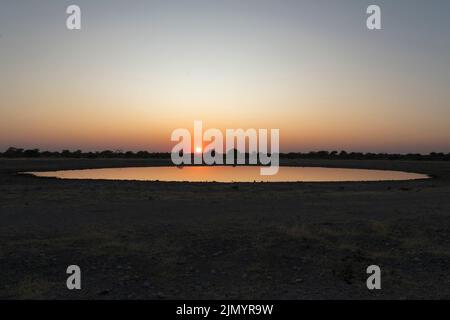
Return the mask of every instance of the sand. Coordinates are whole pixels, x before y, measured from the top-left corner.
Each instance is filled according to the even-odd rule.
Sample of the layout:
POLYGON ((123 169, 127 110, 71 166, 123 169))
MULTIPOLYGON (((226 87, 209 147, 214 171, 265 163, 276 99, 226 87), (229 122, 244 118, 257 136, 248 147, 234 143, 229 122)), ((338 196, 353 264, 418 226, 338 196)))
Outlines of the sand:
POLYGON ((414 161, 340 161, 322 160, 282 161, 283 165, 292 165, 401 170, 432 175, 433 179, 416 181, 332 183, 245 183, 238 184, 63 180, 15 174, 25 171, 114 167, 165 165, 165 160, 84 160, 19 159, 0 161, 0 299, 309 299, 419 299, 450 298, 450 163, 414 161), (66 267, 73 264, 80 265, 82 272, 82 291, 69 291, 66 287, 66 267), (382 268, 382 291, 369 291, 366 286, 366 268, 373 263, 382 268))

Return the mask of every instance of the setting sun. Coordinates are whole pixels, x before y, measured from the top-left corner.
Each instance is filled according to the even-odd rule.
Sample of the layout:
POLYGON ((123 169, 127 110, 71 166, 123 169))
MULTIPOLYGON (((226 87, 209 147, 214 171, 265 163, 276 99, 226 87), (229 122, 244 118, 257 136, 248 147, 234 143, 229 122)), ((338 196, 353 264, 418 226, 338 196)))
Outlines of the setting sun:
POLYGON ((195 150, 196 153, 202 153, 202 147, 196 147, 195 150))

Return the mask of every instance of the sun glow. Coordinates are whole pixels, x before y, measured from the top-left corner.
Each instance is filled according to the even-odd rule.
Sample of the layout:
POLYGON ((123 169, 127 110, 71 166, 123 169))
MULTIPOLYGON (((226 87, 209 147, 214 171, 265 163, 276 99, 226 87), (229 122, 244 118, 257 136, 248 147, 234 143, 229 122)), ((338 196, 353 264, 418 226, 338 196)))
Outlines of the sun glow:
POLYGON ((199 154, 202 153, 202 147, 199 146, 195 148, 195 152, 199 154))

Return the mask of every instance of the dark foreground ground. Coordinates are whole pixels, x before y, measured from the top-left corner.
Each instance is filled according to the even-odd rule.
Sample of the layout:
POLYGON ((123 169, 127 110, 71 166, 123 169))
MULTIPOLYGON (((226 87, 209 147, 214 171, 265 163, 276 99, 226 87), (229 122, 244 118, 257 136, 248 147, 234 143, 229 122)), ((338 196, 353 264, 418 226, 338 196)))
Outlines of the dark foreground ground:
POLYGON ((251 299, 255 298, 272 299, 450 298, 450 162, 363 161, 290 161, 290 165, 304 165, 403 170, 434 175, 434 179, 418 181, 361 183, 217 184, 57 180, 14 174, 19 171, 126 166, 141 166, 162 164, 153 160, 0 160, 0 299, 79 299, 171 299, 176 298, 199 299, 251 299), (82 268, 82 291, 66 290, 66 267, 73 263, 82 268), (382 290, 374 292, 366 288, 366 267, 377 263, 382 269, 382 290))

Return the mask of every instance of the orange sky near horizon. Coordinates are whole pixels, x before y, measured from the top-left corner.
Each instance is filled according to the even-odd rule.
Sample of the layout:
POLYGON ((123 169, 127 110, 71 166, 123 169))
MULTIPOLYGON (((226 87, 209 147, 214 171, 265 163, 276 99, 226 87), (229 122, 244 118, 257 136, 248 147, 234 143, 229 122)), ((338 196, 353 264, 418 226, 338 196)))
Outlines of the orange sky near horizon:
POLYGON ((280 129, 280 151, 339 150, 370 152, 450 152, 450 41, 438 35, 450 23, 441 12, 450 7, 445 1, 433 8, 420 4, 416 7, 381 1, 386 23, 382 32, 370 32, 365 27, 365 6, 359 1, 348 1, 343 4, 326 1, 288 1, 282 6, 276 1, 218 1, 213 3, 200 0, 191 2, 133 1, 131 5, 105 2, 111 6, 106 13, 102 8, 102 0, 94 2, 80 0, 79 4, 87 17, 80 32, 67 31, 63 23, 65 8, 63 3, 51 0, 41 4, 30 2, 2 4, 0 12, 0 69, 0 151, 10 146, 45 150, 80 149, 87 151, 102 150, 129 150, 170 151, 174 144, 170 140, 171 132, 179 127, 193 130, 194 120, 203 120, 204 129, 280 129), (425 25, 419 20, 407 20, 420 12, 425 25))

